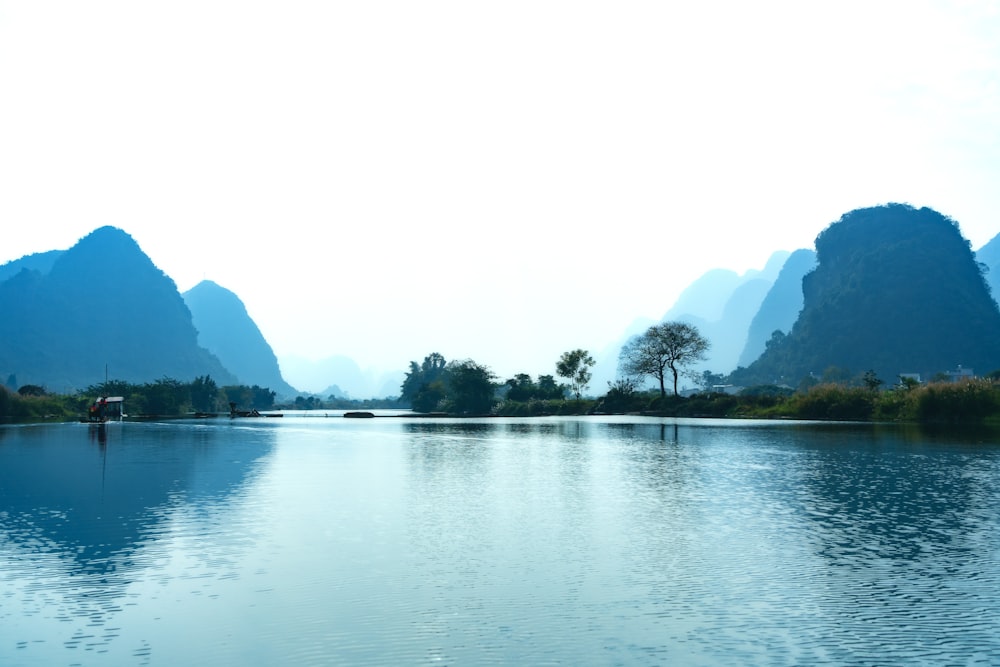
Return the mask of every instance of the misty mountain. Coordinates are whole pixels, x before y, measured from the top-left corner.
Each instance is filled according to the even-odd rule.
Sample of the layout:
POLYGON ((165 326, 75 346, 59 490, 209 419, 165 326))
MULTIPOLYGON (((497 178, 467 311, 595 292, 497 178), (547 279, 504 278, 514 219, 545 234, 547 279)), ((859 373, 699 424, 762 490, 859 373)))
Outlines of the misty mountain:
POLYGON ((694 325, 711 343, 706 360, 698 365, 697 369, 728 373, 737 367, 740 356, 746 345, 749 326, 790 255, 788 251, 779 251, 772 254, 762 270, 750 270, 741 275, 725 269, 714 269, 705 273, 681 293, 676 303, 665 315, 662 321, 683 321, 694 325))
POLYGON ((18 384, 38 384, 54 391, 71 392, 105 380, 106 368, 111 378, 140 383, 168 377, 187 382, 198 376, 211 375, 220 385, 236 381, 216 357, 198 345, 191 315, 173 281, 157 268, 127 233, 114 227, 102 227, 89 234, 67 251, 30 256, 20 260, 20 271, 0 284, 0 376, 16 375, 18 384))
POLYGON ((795 250, 787 259, 748 327, 746 344, 738 360, 738 366, 748 366, 762 354, 773 332, 779 330, 788 334, 796 320, 803 306, 802 285, 802 278, 815 267, 815 252, 810 249, 795 250))
POLYGON ((883 381, 893 382, 900 373, 920 373, 924 378, 963 366, 983 375, 1000 367, 1000 313, 973 254, 954 221, 931 209, 894 204, 852 211, 820 233, 815 242, 817 267, 803 278, 803 309, 788 335, 770 341, 760 359, 731 375, 736 384, 798 383, 811 373, 821 374, 831 366, 856 375, 872 369, 883 381))
POLYGON ((362 370, 354 360, 342 355, 335 355, 315 362, 295 355, 280 358, 280 364, 284 374, 299 387, 325 398, 332 395, 341 398, 356 399, 398 396, 405 374, 403 370, 379 374, 370 370, 362 370))
MULTIPOLYGON (((680 320, 694 325, 712 343, 706 361, 698 365, 698 369, 727 373, 735 368, 740 354, 746 344, 748 327, 791 254, 786 251, 778 251, 771 254, 763 270, 748 270, 742 275, 731 270, 718 268, 707 271, 685 288, 661 321, 680 320)), ((588 392, 598 394, 605 392, 609 382, 614 382, 617 377, 618 355, 623 345, 631 338, 641 334, 658 322, 645 318, 638 318, 629 325, 618 340, 608 345, 594 356, 596 362, 588 392)))
POLYGON ((976 252, 976 260, 984 265, 986 268, 985 278, 995 301, 1000 301, 1000 234, 994 237, 976 252))
POLYGON ((183 299, 191 313, 193 323, 198 332, 198 343, 216 356, 229 371, 233 373, 241 384, 265 387, 275 391, 279 398, 295 397, 299 392, 286 382, 281 374, 276 356, 237 295, 213 282, 205 280, 183 294, 183 299))
POLYGON ((651 326, 658 322, 649 318, 636 318, 625 330, 619 339, 609 344, 592 356, 595 360, 595 365, 592 370, 592 379, 585 393, 589 395, 601 395, 607 391, 609 383, 613 383, 618 378, 618 359, 621 348, 630 339, 645 332, 651 326))

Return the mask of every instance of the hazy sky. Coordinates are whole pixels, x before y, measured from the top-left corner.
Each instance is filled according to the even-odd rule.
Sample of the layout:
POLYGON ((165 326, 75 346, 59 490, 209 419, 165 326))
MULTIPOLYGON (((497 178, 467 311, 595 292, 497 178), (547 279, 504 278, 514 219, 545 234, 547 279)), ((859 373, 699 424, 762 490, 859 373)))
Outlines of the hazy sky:
POLYGON ((892 201, 930 206, 956 219, 975 249, 1000 232, 1000 4, 993 2, 673 2, 279 1, 0 1, 0 264, 32 252, 67 248, 100 225, 120 226, 184 292, 206 277, 239 294, 278 356, 352 356, 361 366, 395 370, 436 350, 449 359, 472 358, 502 375, 552 373, 560 352, 579 347, 596 351, 616 340, 636 317, 661 318, 683 288, 709 268, 760 269, 773 251, 811 247, 817 233, 850 209, 892 201))

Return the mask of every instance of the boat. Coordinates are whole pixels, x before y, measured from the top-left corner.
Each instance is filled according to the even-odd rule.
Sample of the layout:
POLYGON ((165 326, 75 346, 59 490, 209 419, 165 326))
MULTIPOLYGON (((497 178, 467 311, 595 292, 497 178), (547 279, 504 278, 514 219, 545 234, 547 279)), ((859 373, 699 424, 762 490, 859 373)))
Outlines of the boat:
POLYGON ((85 423, 98 424, 103 424, 109 422, 122 422, 125 416, 124 409, 124 397, 120 396, 103 396, 98 398, 89 406, 87 416, 80 420, 85 423))

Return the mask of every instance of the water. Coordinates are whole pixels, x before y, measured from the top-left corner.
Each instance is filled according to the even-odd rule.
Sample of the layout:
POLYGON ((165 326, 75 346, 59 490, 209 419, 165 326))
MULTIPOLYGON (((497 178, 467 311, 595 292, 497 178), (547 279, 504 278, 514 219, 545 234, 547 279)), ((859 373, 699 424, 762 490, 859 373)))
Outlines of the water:
POLYGON ((324 419, 315 414, 272 419, 110 424, 102 430, 82 424, 0 427, 0 661, 1 665, 465 665, 469 664, 708 665, 757 664, 1000 664, 1000 444, 983 434, 931 434, 904 427, 620 418, 560 418, 525 420, 324 419))

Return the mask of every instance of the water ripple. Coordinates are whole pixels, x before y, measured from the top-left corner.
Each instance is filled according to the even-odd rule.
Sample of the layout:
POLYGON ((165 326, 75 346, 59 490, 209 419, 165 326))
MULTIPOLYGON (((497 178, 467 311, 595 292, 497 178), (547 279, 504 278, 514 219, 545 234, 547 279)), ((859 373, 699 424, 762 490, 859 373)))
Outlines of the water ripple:
POLYGON ((62 427, 8 434, 0 446, 0 665, 102 664, 694 664, 1000 664, 1000 449, 924 439, 893 429, 637 419, 579 420, 292 420, 285 424, 143 425, 98 449, 62 427))

